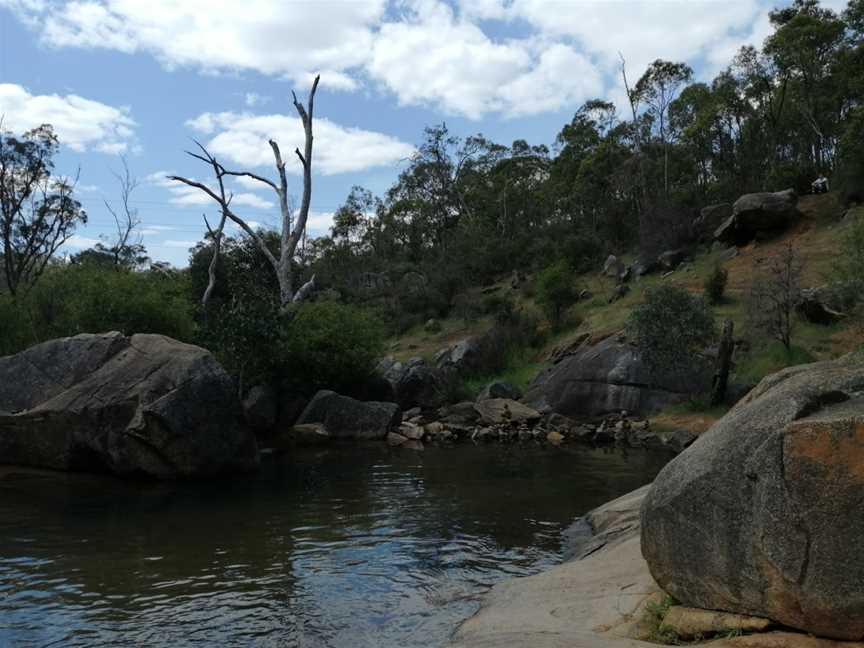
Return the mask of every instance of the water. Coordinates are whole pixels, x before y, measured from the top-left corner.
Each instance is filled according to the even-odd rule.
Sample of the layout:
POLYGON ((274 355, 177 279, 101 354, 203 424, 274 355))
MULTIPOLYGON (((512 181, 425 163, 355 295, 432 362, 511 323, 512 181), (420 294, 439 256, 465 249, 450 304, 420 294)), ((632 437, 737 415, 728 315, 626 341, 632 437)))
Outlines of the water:
POLYGON ((443 645, 458 624, 477 610, 481 593, 502 579, 535 573, 560 561, 561 531, 579 514, 651 480, 669 456, 642 452, 512 445, 424 449, 422 453, 373 443, 266 456, 259 475, 218 482, 177 484, 126 482, 107 477, 0 469, 0 647, 206 646, 426 647, 443 645))

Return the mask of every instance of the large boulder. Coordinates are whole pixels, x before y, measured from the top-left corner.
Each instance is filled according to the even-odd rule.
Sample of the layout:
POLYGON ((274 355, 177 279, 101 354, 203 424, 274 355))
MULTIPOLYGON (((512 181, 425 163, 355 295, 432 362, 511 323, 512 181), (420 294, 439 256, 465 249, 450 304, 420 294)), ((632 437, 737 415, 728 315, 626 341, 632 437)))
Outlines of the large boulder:
POLYGON ((95 471, 166 478, 180 478, 254 469, 259 463, 255 436, 244 423, 242 409, 232 380, 207 350, 157 335, 124 336, 116 332, 98 335, 86 334, 50 341, 0 360, 0 462, 63 470, 95 471))
POLYGON ((702 243, 710 242, 713 238, 714 233, 720 225, 729 219, 733 213, 733 205, 730 203, 721 203, 704 207, 693 223, 693 231, 695 239, 702 243))
POLYGON ((270 385, 256 385, 251 388, 242 402, 244 414, 247 422, 258 432, 269 432, 276 426, 278 411, 278 404, 276 391, 270 385))
POLYGON ((526 390, 523 402, 542 412, 553 412, 574 417, 590 417, 625 411, 638 415, 645 415, 673 403, 682 402, 694 394, 706 391, 711 383, 710 373, 695 363, 693 369, 683 374, 662 376, 652 376, 636 348, 621 336, 613 336, 578 351, 541 373, 526 390))
POLYGON ((543 416, 534 409, 516 401, 503 398, 495 398, 476 402, 474 406, 480 416, 481 422, 487 425, 506 424, 518 424, 538 421, 543 416))
POLYGON ((768 192, 745 194, 734 203, 732 215, 717 228, 714 235, 716 239, 728 244, 741 245, 748 243, 760 234, 781 231, 795 222, 800 215, 797 209, 797 196, 793 188, 778 192, 768 192))
POLYGON ((767 617, 785 625, 836 639, 864 639, 864 550, 864 515, 864 358, 859 355, 784 370, 767 378, 659 474, 642 507, 642 551, 658 584, 685 605, 767 617))
POLYGON ((390 358, 386 358, 380 361, 377 367, 377 371, 391 386, 394 401, 405 410, 416 406, 427 409, 435 408, 443 403, 445 390, 445 377, 439 369, 430 365, 424 358, 414 357, 403 363, 390 358))
POLYGON ((505 381, 496 380, 491 382, 486 385, 477 397, 477 402, 495 398, 501 398, 513 400, 517 400, 522 397, 522 393, 519 388, 505 381))
POLYGON ((401 421, 401 411, 397 403, 379 402, 363 402, 325 389, 316 393, 300 417, 295 427, 313 423, 322 423, 331 436, 336 439, 384 439, 389 432, 396 432, 401 421))

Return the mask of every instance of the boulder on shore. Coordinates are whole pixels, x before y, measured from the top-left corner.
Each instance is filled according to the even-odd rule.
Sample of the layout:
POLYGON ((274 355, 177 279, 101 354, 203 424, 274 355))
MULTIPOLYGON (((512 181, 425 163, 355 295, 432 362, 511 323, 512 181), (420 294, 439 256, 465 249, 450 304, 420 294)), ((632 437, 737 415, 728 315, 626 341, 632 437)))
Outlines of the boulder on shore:
POLYGON ((159 335, 135 335, 128 338, 117 332, 102 334, 86 334, 45 342, 15 355, 0 358, 0 462, 21 465, 73 471, 88 471, 167 478, 180 478, 254 469, 259 462, 255 436, 244 422, 242 409, 232 380, 209 351, 159 335))
POLYGON ((860 541, 864 533, 864 357, 858 355, 786 369, 766 378, 724 417, 660 472, 642 507, 642 550, 657 584, 685 605, 769 618, 787 626, 830 638, 858 640, 864 638, 864 558, 860 541))
POLYGON ((612 336, 593 345, 583 347, 540 374, 527 389, 522 401, 541 412, 555 412, 572 417, 590 417, 625 411, 640 416, 650 413, 670 404, 686 400, 690 395, 704 391, 710 386, 710 373, 696 366, 686 375, 652 377, 636 348, 621 336, 612 336))
POLYGON ((717 228, 714 235, 716 239, 728 244, 737 245, 746 245, 760 234, 781 231, 795 222, 800 215, 797 209, 797 196, 793 188, 778 192, 768 192, 745 194, 734 203, 732 215, 717 228))
POLYGON ((480 417, 481 422, 486 425, 507 424, 517 424, 538 421, 542 416, 537 411, 519 402, 504 398, 494 398, 476 402, 474 406, 480 417))
POLYGON ((323 390, 316 393, 300 417, 295 427, 311 423, 322 423, 333 439, 384 439, 389 432, 396 432, 401 422, 401 411, 397 403, 378 402, 372 401, 366 402, 347 397, 328 390, 323 390))
POLYGON ((488 400, 494 398, 504 398, 512 400, 518 400, 522 395, 521 390, 506 381, 493 381, 486 385, 477 397, 476 401, 488 400))

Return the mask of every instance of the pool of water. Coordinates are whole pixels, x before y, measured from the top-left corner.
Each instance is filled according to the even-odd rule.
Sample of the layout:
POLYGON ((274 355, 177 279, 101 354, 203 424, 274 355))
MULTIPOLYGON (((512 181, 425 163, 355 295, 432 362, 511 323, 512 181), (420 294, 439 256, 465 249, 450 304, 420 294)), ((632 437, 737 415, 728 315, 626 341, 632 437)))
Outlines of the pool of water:
POLYGON ((204 646, 431 647, 443 645, 459 623, 477 610, 481 594, 500 580, 535 573, 560 561, 561 532, 577 515, 650 481, 670 457, 664 454, 581 447, 555 448, 530 445, 463 446, 415 451, 370 443, 265 456, 260 474, 216 482, 188 483, 125 482, 113 478, 0 468, 0 647, 204 646))

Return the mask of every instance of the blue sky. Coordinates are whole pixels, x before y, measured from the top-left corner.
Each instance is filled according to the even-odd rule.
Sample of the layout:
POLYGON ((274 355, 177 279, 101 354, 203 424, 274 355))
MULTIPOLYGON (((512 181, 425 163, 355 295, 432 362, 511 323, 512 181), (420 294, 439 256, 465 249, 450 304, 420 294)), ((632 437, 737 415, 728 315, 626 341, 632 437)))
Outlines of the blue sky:
MULTIPOLYGON (((533 144, 549 144, 583 101, 598 96, 622 103, 618 51, 626 56, 630 78, 637 78, 654 57, 688 61, 705 80, 727 64, 742 43, 760 44, 769 31, 767 13, 773 3, 762 0, 243 0, 0 0, 0 109, 5 129, 19 132, 46 121, 54 124, 63 144, 57 170, 68 174, 80 167, 79 195, 91 218, 67 248, 87 247, 113 228, 104 200, 116 201, 118 186, 110 171, 121 169, 119 155, 126 155, 131 171, 142 181, 132 197, 143 223, 144 242, 153 258, 184 266, 190 245, 203 236, 202 213, 216 213, 204 197, 163 179, 167 172, 207 179, 206 167, 183 154, 196 136, 227 166, 273 175, 266 138, 273 135, 285 150, 300 144, 300 125, 289 99, 293 88, 304 98, 315 72, 323 75, 316 101, 316 144, 311 233, 322 233, 352 185, 358 184, 380 194, 391 184, 427 125, 444 121, 458 135, 480 132, 503 145, 522 138, 533 144)), ((257 224, 276 223, 275 199, 265 190, 239 184, 234 187, 236 211, 257 224)), ((288 179, 296 196, 302 189, 297 173, 288 179)), ((823 5, 842 10, 842 0, 823 1, 823 5)))

